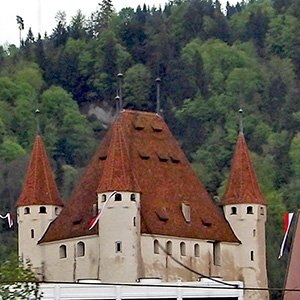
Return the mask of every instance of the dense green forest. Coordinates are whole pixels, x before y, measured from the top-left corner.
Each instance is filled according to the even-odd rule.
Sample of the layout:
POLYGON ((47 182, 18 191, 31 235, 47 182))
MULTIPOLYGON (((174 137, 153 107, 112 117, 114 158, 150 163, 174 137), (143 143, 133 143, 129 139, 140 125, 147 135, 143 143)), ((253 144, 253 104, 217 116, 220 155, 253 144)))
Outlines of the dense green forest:
MULTIPOLYGON (((241 106, 244 111, 244 132, 263 192, 268 202, 267 246, 269 281, 270 287, 283 287, 287 256, 280 262, 277 258, 283 233, 283 214, 288 211, 295 212, 300 206, 300 140, 300 0, 263 0, 237 3, 222 9, 218 0, 176 0, 168 2, 163 8, 148 7, 144 5, 115 12, 110 0, 103 0, 90 16, 85 16, 79 11, 67 24, 65 12, 59 11, 56 16, 56 25, 51 33, 36 36, 30 29, 19 45, 0 46, 0 212, 15 211, 15 203, 20 193, 36 132, 35 109, 40 109, 40 127, 62 197, 66 201, 70 193, 113 119, 115 112, 115 99, 118 82, 117 73, 123 72, 122 90, 124 107, 152 111, 156 109, 156 78, 161 77, 160 95, 163 117, 179 142, 202 182, 217 204, 225 188, 238 134, 238 110, 241 106)), ((0 259, 16 250, 16 232, 8 229, 4 223, 0 226, 0 259)), ((280 299, 280 292, 272 292, 272 299, 280 299)), ((19 18, 17 25, 22 30, 19 18)))

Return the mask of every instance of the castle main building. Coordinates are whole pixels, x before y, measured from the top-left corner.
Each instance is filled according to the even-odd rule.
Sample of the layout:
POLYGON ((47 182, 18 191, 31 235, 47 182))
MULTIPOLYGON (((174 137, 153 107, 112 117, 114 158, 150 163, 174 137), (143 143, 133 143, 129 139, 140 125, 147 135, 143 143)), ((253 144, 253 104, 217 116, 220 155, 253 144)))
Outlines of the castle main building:
MULTIPOLYGON (((97 279, 103 282, 135 282, 140 278, 161 278, 163 282, 172 282, 180 280, 184 282, 198 280, 200 276, 219 277, 226 281, 243 281, 245 287, 267 287, 267 279, 265 245, 266 202, 260 190, 248 151, 243 133, 239 134, 228 186, 221 203, 223 214, 217 208, 193 171, 188 161, 162 118, 154 113, 124 110, 112 125, 64 208, 55 183, 41 137, 37 135, 22 194, 17 201, 19 237, 19 255, 31 261, 33 269, 43 280, 68 282, 83 279, 97 279), (89 231, 89 223, 104 206, 98 225, 89 231)), ((249 290, 245 289, 245 299, 268 299, 268 292, 259 290, 249 290)))

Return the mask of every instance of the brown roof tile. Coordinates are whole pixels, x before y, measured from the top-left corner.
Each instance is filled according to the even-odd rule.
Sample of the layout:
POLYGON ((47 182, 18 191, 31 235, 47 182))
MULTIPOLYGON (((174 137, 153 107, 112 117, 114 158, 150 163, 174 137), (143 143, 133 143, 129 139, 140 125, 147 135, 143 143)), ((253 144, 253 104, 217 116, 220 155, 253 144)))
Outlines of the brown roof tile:
POLYGON ((134 175, 133 167, 131 163, 132 162, 129 156, 128 148, 122 126, 120 122, 116 122, 111 126, 113 126, 112 131, 113 131, 112 136, 104 169, 101 179, 100 183, 97 189, 97 192, 100 193, 111 191, 126 191, 139 192, 141 191, 135 176, 134 175))
POLYGON ((189 163, 164 121, 157 114, 125 110, 122 114, 119 123, 114 125, 107 134, 63 211, 52 225, 42 241, 44 242, 82 236, 97 233, 97 225, 92 231, 88 231, 88 225, 92 218, 92 206, 97 201, 96 192, 99 183, 102 179, 107 167, 111 172, 110 149, 118 149, 118 144, 128 147, 128 157, 123 161, 130 166, 136 177, 141 191, 141 233, 166 235, 231 242, 238 242, 230 227, 213 203, 208 194, 193 171, 189 163), (191 210, 191 221, 187 223, 184 218, 181 209, 182 202, 188 202, 191 210), (170 159, 161 162, 156 153, 162 153, 176 158, 176 164, 170 159), (73 225, 74 216, 83 217, 79 225, 73 225), (123 133, 117 142, 114 136, 116 129, 123 133), (209 216, 210 227, 203 223, 204 216, 209 216), (108 153, 106 160, 99 159, 99 153, 108 153), (143 159, 140 153, 147 153, 148 159, 143 159), (135 125, 136 123, 143 124, 143 129, 135 125), (159 131, 153 129, 153 123, 159 131))
POLYGON ((253 204, 257 204, 268 205, 260 189, 256 175, 251 160, 245 139, 243 134, 241 133, 238 138, 237 144, 231 169, 229 181, 226 192, 222 200, 221 205, 234 204, 246 203, 253 204))
POLYGON ((41 136, 38 135, 36 138, 31 157, 22 193, 19 198, 16 205, 17 207, 21 206, 34 205, 50 205, 63 206, 52 172, 49 162, 42 140, 41 136))

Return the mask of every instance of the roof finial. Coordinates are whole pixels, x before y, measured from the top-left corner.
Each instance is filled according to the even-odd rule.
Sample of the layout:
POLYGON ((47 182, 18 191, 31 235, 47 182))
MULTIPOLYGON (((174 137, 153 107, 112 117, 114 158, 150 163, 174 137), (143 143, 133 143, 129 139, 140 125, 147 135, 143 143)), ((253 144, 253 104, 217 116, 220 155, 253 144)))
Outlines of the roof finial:
POLYGON ((158 76, 155 81, 156 81, 157 85, 157 105, 156 110, 157 114, 160 114, 160 84, 161 80, 158 76))
POLYGON ((122 98, 122 83, 123 75, 120 71, 117 75, 119 83, 118 81, 118 91, 117 95, 119 96, 120 103, 119 107, 120 111, 123 109, 122 98))
POLYGON ((243 115, 243 111, 240 107, 239 112, 240 116, 239 123, 239 134, 242 135, 243 135, 243 120, 242 113, 243 115))
POLYGON ((40 110, 38 109, 35 110, 36 117, 36 121, 37 131, 37 135, 40 135, 40 124, 39 120, 40 110))

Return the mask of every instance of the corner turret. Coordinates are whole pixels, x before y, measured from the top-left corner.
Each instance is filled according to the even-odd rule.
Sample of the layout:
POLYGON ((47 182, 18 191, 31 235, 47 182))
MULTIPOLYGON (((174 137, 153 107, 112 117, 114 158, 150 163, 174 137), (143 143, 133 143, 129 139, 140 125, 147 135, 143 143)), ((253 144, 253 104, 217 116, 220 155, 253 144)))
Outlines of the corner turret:
POLYGON ((19 238, 18 243, 18 248, 19 254, 24 260, 29 259, 32 265, 32 269, 36 272, 37 275, 42 275, 43 271, 43 257, 40 246, 36 245, 45 232, 48 226, 59 214, 63 206, 56 184, 53 177, 49 161, 40 135, 38 135, 35 140, 30 162, 28 168, 22 193, 19 198, 16 205, 17 209, 18 234, 19 238))
MULTIPOLYGON (((240 275, 245 283, 245 287, 250 287, 267 288, 266 252, 265 231, 265 226, 267 215, 266 207, 267 203, 260 189, 256 175, 251 160, 243 132, 242 119, 240 119, 240 131, 230 173, 230 177, 226 191, 221 202, 224 211, 225 217, 231 226, 235 234, 241 242, 240 250, 238 252, 240 264, 240 275)), ((245 295, 245 299, 269 299, 268 291, 250 290, 246 290, 245 295)))
POLYGON ((112 136, 101 180, 97 190, 98 198, 98 206, 103 212, 99 221, 100 266, 100 270, 99 279, 110 282, 122 282, 126 281, 131 282, 135 282, 141 275, 140 269, 141 263, 141 258, 140 235, 141 230, 140 221, 140 188, 134 173, 124 132, 120 122, 116 121, 113 125, 112 132, 112 136))

